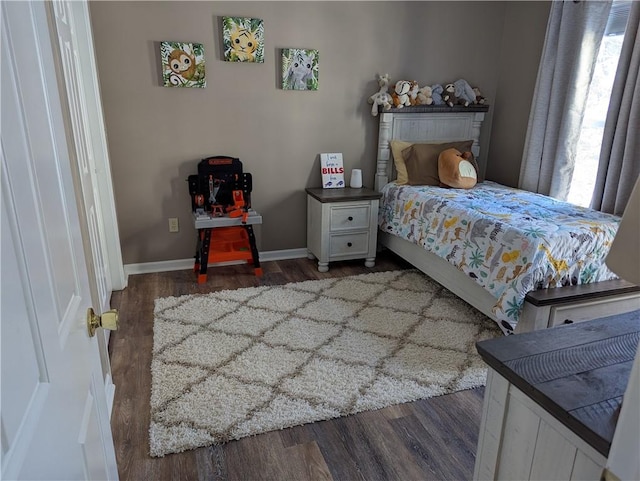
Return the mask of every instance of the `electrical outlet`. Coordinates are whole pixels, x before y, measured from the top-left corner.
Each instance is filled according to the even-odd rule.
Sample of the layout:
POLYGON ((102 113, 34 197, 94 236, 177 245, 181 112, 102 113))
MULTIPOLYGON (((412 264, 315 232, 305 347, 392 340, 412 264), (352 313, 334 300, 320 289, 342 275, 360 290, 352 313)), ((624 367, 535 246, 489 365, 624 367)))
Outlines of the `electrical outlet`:
POLYGON ((174 233, 179 231, 179 227, 178 218, 170 218, 168 219, 169 223, 169 232, 170 232, 174 233))

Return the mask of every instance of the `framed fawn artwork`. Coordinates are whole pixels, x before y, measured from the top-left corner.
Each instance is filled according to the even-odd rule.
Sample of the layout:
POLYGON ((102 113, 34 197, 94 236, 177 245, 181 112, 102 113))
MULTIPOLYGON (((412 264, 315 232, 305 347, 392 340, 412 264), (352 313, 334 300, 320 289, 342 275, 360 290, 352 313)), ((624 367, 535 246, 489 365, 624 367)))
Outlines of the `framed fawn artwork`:
POLYGON ((318 81, 319 55, 318 50, 291 48, 284 48, 282 51, 282 88, 285 90, 318 90, 318 81))
POLYGON ((222 17, 224 60, 234 62, 241 62, 264 63, 264 24, 262 19, 239 17, 222 17))
POLYGON ((164 86, 169 87, 185 87, 206 88, 204 48, 202 44, 163 41, 160 45, 160 49, 162 65, 162 74, 164 86))

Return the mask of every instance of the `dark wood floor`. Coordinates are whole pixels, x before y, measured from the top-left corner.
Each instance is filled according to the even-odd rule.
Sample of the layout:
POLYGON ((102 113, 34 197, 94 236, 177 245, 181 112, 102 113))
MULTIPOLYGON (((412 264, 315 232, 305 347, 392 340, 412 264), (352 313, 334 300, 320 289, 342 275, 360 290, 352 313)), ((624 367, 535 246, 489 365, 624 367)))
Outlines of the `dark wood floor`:
POLYGON ((220 446, 202 448, 159 458, 149 457, 148 430, 149 426, 150 370, 153 330, 153 301, 158 297, 291 282, 407 268, 407 264, 390 253, 381 253, 373 269, 365 268, 361 260, 332 263, 328 273, 319 273, 311 260, 303 259, 263 263, 264 277, 256 278, 251 267, 244 265, 210 268, 208 283, 197 285, 193 271, 181 271, 130 276, 128 288, 113 295, 112 306, 120 310, 120 329, 112 333, 110 347, 113 378, 116 388, 112 425, 121 480, 321 480, 466 480, 472 478, 483 397, 482 388, 278 431, 247 438, 220 446))

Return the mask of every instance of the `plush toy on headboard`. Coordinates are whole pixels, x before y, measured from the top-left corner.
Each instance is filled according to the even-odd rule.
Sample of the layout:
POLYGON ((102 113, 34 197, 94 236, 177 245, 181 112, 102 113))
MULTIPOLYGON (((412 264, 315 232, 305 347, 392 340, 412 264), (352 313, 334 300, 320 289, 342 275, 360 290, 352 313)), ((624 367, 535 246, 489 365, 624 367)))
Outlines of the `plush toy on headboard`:
POLYGON ((417 105, 430 105, 435 102, 432 97, 432 88, 429 86, 425 86, 420 88, 417 95, 417 105))
POLYGON ((390 110, 392 105, 392 96, 388 93, 389 77, 388 73, 383 75, 378 75, 378 79, 379 91, 375 93, 368 98, 368 103, 372 105, 371 113, 374 117, 378 115, 378 106, 382 106, 383 110, 390 110))
POLYGON ((419 88, 419 83, 414 80, 410 82, 411 86, 411 88, 408 94, 409 96, 410 106, 419 105, 418 97, 420 86, 419 88))
POLYGON ((476 95, 474 91, 467 81, 463 79, 459 79, 454 82, 455 90, 455 94, 458 99, 459 104, 466 106, 470 105, 475 103, 476 99, 476 95))
POLYGON ((438 84, 435 84, 431 86, 431 95, 433 100, 433 104, 436 105, 444 105, 444 101, 442 97, 443 89, 442 85, 438 84))
POLYGON ((397 108, 402 108, 405 106, 411 106, 409 95, 411 88, 411 83, 405 80, 401 80, 396 82, 394 90, 391 95, 393 100, 393 105, 397 108))
POLYGON ((466 81, 461 79, 453 83, 449 83, 444 86, 444 90, 442 96, 445 104, 451 107, 455 105, 461 105, 466 107, 475 102, 475 95, 473 91, 466 81))
POLYGON ((479 104, 482 105, 486 103, 486 99, 482 94, 479 88, 474 86, 473 90, 475 95, 475 104, 479 104))
POLYGON ((451 107, 458 104, 458 98, 455 94, 455 87, 454 83, 444 84, 442 95, 442 99, 445 104, 451 107))

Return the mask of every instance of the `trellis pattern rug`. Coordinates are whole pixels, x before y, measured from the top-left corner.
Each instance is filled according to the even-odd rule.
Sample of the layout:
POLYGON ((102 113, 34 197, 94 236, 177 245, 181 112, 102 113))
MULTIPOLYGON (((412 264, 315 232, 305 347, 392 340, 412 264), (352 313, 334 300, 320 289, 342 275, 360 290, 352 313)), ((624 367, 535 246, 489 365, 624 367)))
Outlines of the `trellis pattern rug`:
POLYGON ((495 323, 418 271, 404 270, 286 284, 221 291, 205 295, 159 298, 155 304, 151 405, 150 452, 152 456, 161 456, 198 447, 221 443, 251 435, 449 393, 484 385, 487 369, 475 351, 475 341, 502 335, 495 323))

